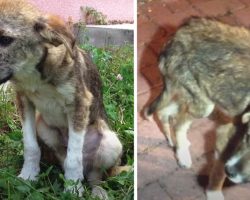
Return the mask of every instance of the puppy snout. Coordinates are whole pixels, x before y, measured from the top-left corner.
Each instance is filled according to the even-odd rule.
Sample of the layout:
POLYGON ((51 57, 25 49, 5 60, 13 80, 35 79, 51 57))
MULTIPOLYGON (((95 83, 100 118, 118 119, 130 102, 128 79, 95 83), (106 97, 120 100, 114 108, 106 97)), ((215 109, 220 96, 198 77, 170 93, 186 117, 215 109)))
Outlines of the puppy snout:
POLYGON ((235 166, 234 165, 230 166, 231 165, 226 165, 225 168, 225 172, 228 177, 232 178, 236 176, 237 174, 237 170, 235 166))
POLYGON ((3 83, 7 82, 12 77, 13 73, 11 69, 7 68, 1 69, 0 67, 0 85, 3 83))

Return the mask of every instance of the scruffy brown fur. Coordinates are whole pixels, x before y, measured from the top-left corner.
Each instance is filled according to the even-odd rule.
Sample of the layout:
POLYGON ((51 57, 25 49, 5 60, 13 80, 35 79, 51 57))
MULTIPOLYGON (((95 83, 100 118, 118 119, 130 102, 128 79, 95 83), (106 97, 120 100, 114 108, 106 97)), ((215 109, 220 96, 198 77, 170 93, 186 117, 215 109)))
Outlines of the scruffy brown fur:
POLYGON ((75 192, 80 196, 84 193, 81 183, 85 175, 92 188, 93 196, 97 196, 102 199, 108 199, 106 192, 98 185, 102 179, 103 169, 109 169, 115 166, 120 159, 122 151, 122 146, 117 136, 108 126, 102 98, 100 77, 96 67, 87 53, 76 46, 74 36, 59 17, 43 13, 24 0, 0 0, 0 84, 9 80, 13 85, 17 93, 17 103, 22 121, 24 140, 24 163, 19 177, 24 179, 35 180, 40 170, 39 166, 41 151, 38 144, 37 137, 47 148, 52 150, 64 169, 66 179, 78 182, 77 186, 65 188, 68 192, 75 192))
POLYGON ((210 175, 209 185, 207 193, 207 199, 224 199, 221 191, 226 175, 224 169, 225 165, 227 174, 230 179, 236 182, 250 181, 250 163, 246 158, 250 158, 250 145, 247 141, 249 130, 249 126, 250 82, 250 31, 242 27, 235 27, 213 20, 202 18, 192 18, 180 28, 169 42, 160 57, 159 68, 162 74, 164 81, 164 88, 158 98, 146 108, 145 113, 147 117, 156 112, 171 146, 176 147, 176 154, 179 164, 184 167, 191 167, 191 157, 188 149, 190 144, 186 136, 187 131, 195 118, 209 117, 220 125, 217 131, 217 138, 216 146, 218 153, 213 169, 210 175))

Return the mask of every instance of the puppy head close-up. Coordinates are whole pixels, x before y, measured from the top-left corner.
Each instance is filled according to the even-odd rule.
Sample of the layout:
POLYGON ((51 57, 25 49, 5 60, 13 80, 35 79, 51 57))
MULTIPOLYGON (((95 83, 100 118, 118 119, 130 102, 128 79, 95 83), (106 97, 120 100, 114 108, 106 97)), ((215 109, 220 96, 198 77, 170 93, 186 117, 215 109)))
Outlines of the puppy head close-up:
POLYGON ((33 70, 43 59, 46 50, 45 45, 56 47, 63 44, 69 53, 72 55, 72 47, 74 43, 74 38, 61 19, 55 16, 48 15, 44 15, 36 8, 24 0, 14 0, 10 1, 0 0, 0 72, 0 83, 3 83, 11 79, 15 80, 18 77, 33 70))
POLYGON ((248 112, 242 116, 242 122, 243 124, 247 124, 247 131, 248 132, 244 133, 243 137, 238 144, 238 146, 233 154, 230 159, 226 162, 225 167, 225 171, 227 175, 228 178, 233 182, 237 183, 250 182, 250 113, 248 112))

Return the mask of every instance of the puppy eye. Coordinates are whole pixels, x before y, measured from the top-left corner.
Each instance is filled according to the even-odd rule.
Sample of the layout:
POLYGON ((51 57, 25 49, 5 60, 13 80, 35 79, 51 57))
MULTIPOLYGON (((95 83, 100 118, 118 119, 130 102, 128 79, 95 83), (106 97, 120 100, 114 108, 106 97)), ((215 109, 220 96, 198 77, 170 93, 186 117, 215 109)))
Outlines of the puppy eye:
POLYGON ((14 40, 14 38, 7 36, 0 36, 0 46, 6 47, 10 45, 14 40))

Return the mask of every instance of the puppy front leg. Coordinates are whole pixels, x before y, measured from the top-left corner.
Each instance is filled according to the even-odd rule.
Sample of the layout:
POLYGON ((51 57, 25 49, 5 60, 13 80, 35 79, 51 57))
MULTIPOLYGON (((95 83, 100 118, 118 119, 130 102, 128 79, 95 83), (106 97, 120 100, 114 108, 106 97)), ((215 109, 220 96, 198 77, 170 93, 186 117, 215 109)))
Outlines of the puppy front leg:
POLYGON ((18 94, 17 95, 17 99, 18 109, 21 116, 22 122, 23 135, 24 149, 24 163, 20 174, 19 177, 25 179, 32 180, 36 180, 38 173, 39 175, 40 167, 39 165, 40 161, 41 153, 37 140, 35 124, 35 109, 33 105, 25 96, 18 94))
POLYGON ((237 134, 234 126, 233 123, 228 123, 219 126, 216 131, 216 152, 212 170, 211 170, 209 178, 209 184, 206 192, 207 198, 207 200, 224 200, 224 197, 222 191, 223 185, 226 178, 225 169, 225 160, 227 160, 227 158, 225 158, 225 155, 230 155, 231 148, 228 142, 232 139, 235 143, 234 137, 235 133, 237 134))
POLYGON ((224 162, 219 159, 216 159, 214 162, 212 170, 210 173, 209 179, 209 183, 208 187, 206 191, 207 200, 224 200, 224 195, 223 197, 222 189, 226 176, 224 170, 224 162))
POLYGON ((82 188, 81 182, 83 179, 83 155, 82 153, 84 141, 84 137, 86 132, 85 128, 81 130, 75 130, 75 129, 71 120, 70 119, 68 123, 69 125, 69 133, 68 131, 69 137, 68 142, 67 153, 66 158, 64 162, 64 168, 66 181, 67 180, 79 181, 77 186, 76 189, 73 185, 73 187, 70 186, 66 188, 66 190, 75 193, 79 192, 79 196, 82 196, 83 190, 83 186, 82 188))
POLYGON ((83 192, 83 188, 81 182, 83 179, 83 152, 84 140, 88 123, 89 115, 89 109, 91 101, 92 96, 87 90, 83 94, 79 93, 76 97, 75 106, 74 111, 69 113, 67 117, 68 117, 68 135, 69 137, 68 142, 67 153, 66 158, 64 162, 65 178, 68 180, 79 181, 76 189, 70 186, 65 189, 74 193, 78 192, 78 195, 81 196, 83 192), (84 94, 89 94, 88 97, 84 94))

